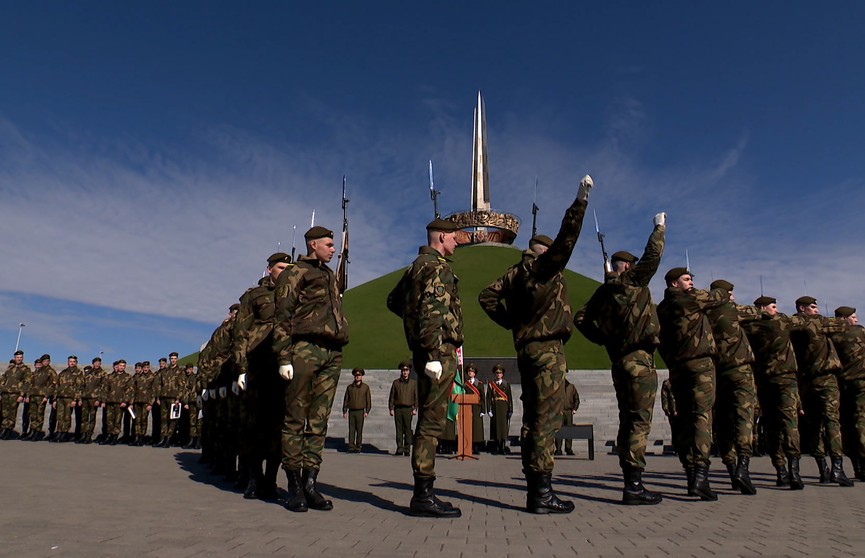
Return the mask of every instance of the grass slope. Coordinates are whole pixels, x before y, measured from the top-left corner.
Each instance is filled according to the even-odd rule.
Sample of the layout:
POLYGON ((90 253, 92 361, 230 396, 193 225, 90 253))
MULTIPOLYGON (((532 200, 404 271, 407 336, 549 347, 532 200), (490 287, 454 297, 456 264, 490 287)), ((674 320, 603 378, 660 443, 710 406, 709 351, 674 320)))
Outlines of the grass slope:
MULTIPOLYGON (((367 283, 348 290, 344 298, 344 310, 349 322, 350 343, 344 349, 344 368, 354 367, 390 369, 396 367, 398 362, 409 357, 401 320, 387 310, 385 303, 387 295, 396 284, 404 271, 399 269, 367 283)), ((482 310, 476 299, 480 291, 501 275, 511 265, 519 261, 521 252, 517 249, 500 246, 472 246, 458 249, 452 258, 454 271, 459 278, 459 289, 463 310, 465 337, 464 349, 466 357, 515 357, 511 334, 491 321, 482 310)), ((569 369, 601 369, 609 367, 609 360, 603 348, 592 344, 576 331, 565 347, 569 369)), ((565 273, 572 308, 579 308, 586 302, 600 283, 566 269, 565 273)))

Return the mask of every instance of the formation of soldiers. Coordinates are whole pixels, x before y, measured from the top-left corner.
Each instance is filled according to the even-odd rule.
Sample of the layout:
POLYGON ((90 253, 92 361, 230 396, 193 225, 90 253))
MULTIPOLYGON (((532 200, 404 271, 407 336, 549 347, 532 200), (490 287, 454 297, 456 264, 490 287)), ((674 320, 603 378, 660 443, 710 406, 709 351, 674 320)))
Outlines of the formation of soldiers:
MULTIPOLYGON (((761 295, 752 306, 735 305, 732 284, 720 279, 707 291, 695 289, 690 269, 677 267, 666 272, 664 299, 655 307, 648 286, 659 267, 665 244, 666 213, 658 213, 642 257, 621 250, 611 256, 603 282, 583 308, 572 312, 563 273, 579 236, 594 181, 584 176, 555 238, 536 234, 518 262, 479 294, 478 303, 494 322, 512 332, 522 387, 521 459, 526 482, 526 511, 539 514, 572 512, 574 503, 559 498, 552 486, 556 433, 580 403, 567 384, 564 346, 576 328, 588 339, 607 348, 619 412, 618 453, 624 480, 623 505, 659 504, 663 498, 641 483, 658 384, 654 355, 658 349, 671 371, 665 400, 674 420, 674 446, 686 474, 688 494, 704 500, 718 499, 708 480, 714 418, 719 422, 715 440, 734 486, 744 494, 756 494, 748 469, 753 450, 754 409, 759 402, 779 486, 804 487, 798 470, 804 438, 820 469, 821 482, 853 486, 843 471, 843 455, 849 455, 857 478, 865 481, 865 330, 858 325, 854 307, 838 307, 835 318, 823 318, 813 297, 798 298, 794 317, 778 313, 775 299, 761 295)), ((18 352, 2 380, 3 437, 11 437, 18 403, 27 402, 37 409, 50 403, 57 410, 57 437, 68 440, 71 411, 81 406, 85 424, 92 408, 105 405, 110 444, 117 440, 124 413, 140 418, 159 408, 160 446, 167 446, 183 409, 190 417, 203 415, 202 461, 244 488, 244 498, 275 499, 278 468, 284 469, 288 480, 285 507, 294 512, 332 509, 333 503, 317 489, 324 443, 348 337, 339 282, 328 264, 334 255, 333 232, 317 225, 305 233, 307 253, 294 261, 285 253, 272 254, 259 284, 245 292, 199 354, 199 375, 157 371, 150 386, 125 373, 123 361, 96 383, 97 361, 88 373, 78 370, 76 358, 54 379, 36 379, 18 352)), ((460 518, 460 509, 435 496, 435 457, 439 441, 447 436, 448 408, 457 373, 457 354, 464 341, 461 300, 449 257, 456 250, 458 224, 437 218, 426 226, 428 240, 387 298, 387 308, 401 318, 412 361, 400 364, 401 377, 394 382, 388 404, 397 431, 397 454, 410 455, 414 487, 408 511, 420 517, 460 518), (418 420, 413 435, 408 434, 415 414, 418 420)), ((490 437, 499 452, 506 452, 506 424, 513 411, 513 399, 499 367, 495 381, 483 386, 469 365, 464 389, 485 395, 472 412, 488 414, 494 427, 490 437)), ((343 414, 352 414, 351 449, 360 449, 362 425, 371 405, 360 368, 343 401, 343 414)), ((136 427, 135 442, 143 440, 143 431, 136 427)), ((78 441, 90 439, 85 426, 78 441)))
POLYGON ((51 366, 51 357, 47 353, 35 360, 32 368, 24 363, 24 351, 18 350, 0 380, 0 412, 2 416, 0 439, 17 439, 28 441, 72 442, 83 444, 115 445, 121 443, 137 446, 151 444, 155 447, 183 446, 189 448, 200 448, 200 386, 193 366, 179 367, 177 352, 160 359, 158 370, 152 371, 149 361, 135 363, 134 374, 127 373, 127 363, 123 358, 115 361, 110 372, 104 369, 100 357, 93 358, 91 364, 80 369, 77 356, 72 355, 67 358, 67 367, 58 372, 51 366), (22 432, 17 432, 15 428, 19 406, 23 406, 22 432), (101 409, 102 435, 93 438, 101 409))

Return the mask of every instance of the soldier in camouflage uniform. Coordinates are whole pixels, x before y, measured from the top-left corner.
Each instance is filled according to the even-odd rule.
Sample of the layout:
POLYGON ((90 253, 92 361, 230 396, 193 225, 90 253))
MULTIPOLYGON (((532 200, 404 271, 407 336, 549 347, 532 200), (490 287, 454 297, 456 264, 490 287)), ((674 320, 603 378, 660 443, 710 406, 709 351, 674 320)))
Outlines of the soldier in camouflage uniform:
POLYGON ((154 386, 155 376, 151 368, 150 361, 142 361, 140 373, 137 370, 133 377, 133 390, 132 403, 135 416, 134 422, 135 436, 131 444, 139 447, 144 445, 148 426, 148 418, 151 414, 153 404, 156 397, 154 391, 154 386))
POLYGON ((795 327, 790 334, 799 367, 800 385, 803 396, 803 409, 811 427, 808 431, 814 456, 820 471, 821 482, 834 482, 842 486, 852 486, 854 482, 847 478, 843 470, 843 453, 840 423, 840 396, 837 375, 843 369, 838 355, 828 335, 845 331, 846 325, 843 319, 820 317, 816 298, 805 296, 796 300, 797 317, 804 321, 805 327, 795 327), (828 450, 831 461, 831 472, 825 460, 825 454, 828 450))
POLYGON ((107 375, 105 371, 101 366, 102 359, 97 357, 92 360, 92 365, 84 368, 82 392, 82 398, 80 403, 82 426, 80 436, 76 443, 88 444, 93 442, 92 437, 95 430, 97 412, 104 402, 104 382, 107 375))
POLYGON ((362 449, 364 419, 368 416, 371 409, 371 394, 369 386, 363 382, 364 370, 360 368, 354 368, 352 371, 355 381, 348 385, 343 399, 343 418, 347 418, 349 422, 348 447, 348 453, 360 453, 362 449))
POLYGON ((55 434, 50 440, 56 442, 67 442, 73 438, 69 431, 73 413, 81 399, 84 386, 84 378, 82 370, 77 367, 78 357, 73 355, 67 358, 67 368, 60 372, 57 377, 56 401, 54 403, 57 413, 57 424, 55 434))
POLYGON ((654 405, 658 386, 654 355, 658 343, 660 326, 648 285, 658 269, 665 246, 666 213, 658 213, 653 219, 653 229, 640 260, 625 250, 614 253, 611 259, 612 271, 606 274, 604 284, 598 288, 584 308, 577 313, 576 325, 589 340, 605 346, 612 363, 611 372, 619 410, 619 426, 617 446, 625 483, 622 502, 627 505, 656 504, 662 500, 661 494, 646 490, 642 483, 642 473, 646 466, 645 451, 651 428, 654 405))
POLYGON ((202 390, 201 395, 204 405, 204 414, 202 428, 202 454, 199 462, 207 464, 215 464, 220 461, 224 461, 222 450, 225 446, 225 402, 219 400, 217 393, 218 387, 216 380, 223 368, 231 367, 228 363, 231 356, 231 335, 233 330, 235 318, 240 305, 236 303, 230 307, 229 312, 223 322, 213 333, 210 339, 200 352, 198 366, 202 384, 206 389, 202 390))
POLYGON ((566 211, 555 241, 543 235, 533 237, 520 262, 507 270, 505 274, 481 292, 478 299, 482 308, 493 321, 512 332, 522 385, 523 417, 521 432, 521 451, 523 470, 527 483, 527 497, 526 510, 532 513, 570 513, 574 508, 574 503, 560 500, 552 489, 551 482, 555 436, 561 425, 564 382, 567 368, 563 347, 572 334, 573 319, 563 272, 578 239, 593 180, 587 175, 581 180, 576 198, 566 211))
POLYGON ((134 383, 133 376, 126 373, 126 360, 120 359, 114 372, 106 377, 104 383, 104 397, 103 408, 107 418, 108 428, 107 435, 99 444, 117 445, 122 433, 123 417, 134 398, 134 383))
POLYGON ((708 501, 717 500, 717 496, 711 489, 708 477, 712 439, 712 409, 715 399, 715 367, 713 359, 718 353, 707 311, 722 305, 729 300, 729 292, 719 288, 709 292, 695 289, 690 271, 682 267, 670 269, 665 276, 666 287, 663 300, 658 306, 657 311, 660 324, 660 352, 669 367, 671 383, 676 400, 680 424, 680 440, 675 444, 688 478, 688 493, 708 501))
POLYGON ((239 461, 241 465, 239 484, 245 488, 244 497, 248 499, 257 498, 276 499, 276 480, 279 468, 281 449, 281 428, 284 415, 285 383, 278 375, 278 364, 272 349, 275 307, 274 292, 276 282, 282 273, 290 264, 291 260, 288 254, 280 252, 271 255, 267 261, 267 272, 256 287, 249 289, 241 296, 231 339, 231 351, 238 375, 237 384, 244 391, 239 395, 241 430, 239 461), (266 471, 262 477, 262 462, 266 462, 266 471))
POLYGON ((203 402, 199 394, 203 388, 200 377, 195 371, 193 363, 187 363, 185 369, 185 375, 186 387, 183 398, 184 406, 184 411, 188 417, 188 435, 189 439, 187 444, 182 447, 185 449, 200 449, 201 421, 199 414, 203 406, 203 402))
MULTIPOLYGON (((570 426, 574 424, 574 416, 580 405, 580 398, 577 388, 565 378, 564 397, 564 406, 562 416, 562 426, 570 426)), ((556 438, 554 455, 558 456, 562 454, 562 446, 564 441, 564 450, 567 455, 574 455, 573 446, 573 439, 570 437, 564 440, 556 438)))
POLYGON ((842 364, 842 370, 839 376, 839 384, 841 395, 841 414, 842 436, 845 452, 850 457, 857 480, 865 480, 865 328, 858 324, 858 319, 855 308, 846 306, 835 308, 835 317, 842 318, 847 321, 848 326, 844 331, 831 334, 831 338, 842 364))
POLYGON ((717 377, 715 411, 714 419, 717 427, 716 443, 731 479, 732 486, 743 494, 752 495, 757 493, 750 478, 749 465, 753 452, 753 420, 756 392, 752 367, 755 357, 747 338, 740 326, 740 322, 759 319, 762 313, 754 307, 734 304, 733 284, 723 279, 712 281, 710 288, 727 290, 730 295, 730 302, 709 310, 708 315, 713 327, 713 334, 717 344, 718 356, 716 361, 717 377))
POLYGON ((23 363, 24 353, 18 349, 13 356, 13 361, 8 367, 2 377, 0 384, 0 409, 2 409, 2 425, 0 425, 0 439, 14 439, 19 437, 19 433, 15 429, 19 404, 25 401, 31 372, 30 367, 23 363))
POLYGON ((410 513, 417 516, 436 517, 461 517, 461 511, 449 503, 439 500, 434 493, 435 469, 435 452, 439 437, 443 434, 447 417, 447 408, 457 367, 456 350, 463 342, 461 306, 457 287, 458 279, 450 267, 447 257, 454 254, 458 224, 437 218, 426 226, 428 245, 420 247, 417 257, 388 296, 387 308, 403 320, 404 330, 408 346, 411 351, 418 384, 418 419, 413 440, 412 465, 414 480, 414 491, 410 504, 410 513))
POLYGON ((30 428, 28 435, 21 439, 32 441, 41 441, 45 436, 43 430, 45 410, 53 398, 57 379, 56 372, 51 368, 42 366, 41 360, 37 359, 34 363, 34 369, 30 376, 27 397, 30 428))
POLYGON ((273 334, 273 350, 278 355, 279 373, 289 383, 285 389, 285 406, 282 430, 282 466, 288 477, 288 506, 289 511, 302 512, 310 508, 321 510, 332 510, 332 502, 321 495, 317 487, 317 478, 321 465, 328 420, 332 409, 342 365, 342 347, 348 343, 348 325, 342 310, 342 300, 335 274, 327 265, 335 252, 332 231, 316 225, 304 234, 308 252, 278 276, 275 293, 276 316, 273 334))
POLYGON ((160 406, 161 438, 155 446, 166 448, 170 447, 176 434, 178 420, 170 417, 173 404, 180 403, 184 392, 185 381, 183 372, 177 364, 178 352, 172 352, 169 356, 170 365, 159 370, 154 381, 154 386, 157 397, 156 403, 160 406))

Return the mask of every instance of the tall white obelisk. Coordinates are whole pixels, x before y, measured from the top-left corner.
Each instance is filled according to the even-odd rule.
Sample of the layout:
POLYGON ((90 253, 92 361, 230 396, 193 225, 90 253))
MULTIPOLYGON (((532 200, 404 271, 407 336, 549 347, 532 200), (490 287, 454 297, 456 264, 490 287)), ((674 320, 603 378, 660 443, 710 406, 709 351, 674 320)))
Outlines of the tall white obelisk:
POLYGON ((472 171, 472 193, 471 208, 473 212, 488 212, 490 208, 490 191, 487 156, 486 121, 484 103, 480 90, 474 114, 473 152, 472 171))

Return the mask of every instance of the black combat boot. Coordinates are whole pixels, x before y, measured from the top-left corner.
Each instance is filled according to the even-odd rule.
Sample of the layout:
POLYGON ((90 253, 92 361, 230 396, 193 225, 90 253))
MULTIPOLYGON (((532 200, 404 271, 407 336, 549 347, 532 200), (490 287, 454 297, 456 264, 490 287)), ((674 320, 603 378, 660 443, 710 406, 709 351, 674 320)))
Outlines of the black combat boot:
POLYGON ((775 465, 776 473, 776 486, 781 487, 785 486, 789 486, 790 482, 790 477, 788 472, 785 466, 781 465, 775 465))
POLYGON ((109 445, 114 446, 118 445, 120 442, 120 435, 111 435, 110 438, 109 445))
POLYGON ((697 494, 694 490, 694 470, 693 466, 686 466, 685 470, 687 482, 687 492, 688 496, 697 496, 697 494))
POLYGON ((202 449, 201 437, 197 435, 194 439, 195 443, 194 444, 193 449, 200 450, 202 449))
POLYGON ((243 495, 243 499, 257 499, 259 496, 259 490, 261 473, 260 466, 258 467, 251 467, 248 473, 248 480, 243 495))
POLYGON ((22 435, 19 439, 21 441, 30 441, 35 435, 35 431, 31 429, 26 434, 22 435))
POLYGON ((461 517, 461 511, 449 503, 439 500, 434 494, 433 488, 434 482, 434 478, 421 478, 415 477, 415 483, 413 496, 410 502, 410 507, 409 514, 413 516, 440 518, 457 518, 461 517))
POLYGON ((863 468, 863 460, 858 457, 852 457, 851 460, 855 477, 857 479, 861 481, 865 481, 865 468, 863 468))
POLYGON ((838 484, 844 487, 850 487, 854 485, 854 482, 847 477, 843 469, 843 457, 831 457, 831 464, 830 481, 838 484))
POLYGON ((642 469, 629 469, 623 471, 625 483, 622 500, 622 504, 627 505, 654 505, 662 502, 662 496, 658 493, 646 490, 641 481, 642 473, 642 469))
POLYGON ((321 511, 328 511, 333 509, 333 505, 331 500, 325 498, 317 489, 317 480, 318 470, 309 468, 305 468, 302 472, 302 478, 304 494, 309 508, 321 511))
POLYGON ((36 432, 34 436, 31 440, 32 441, 36 442, 41 441, 46 438, 45 437, 45 433, 41 431, 37 432, 36 432))
POLYGON ((694 471, 694 485, 693 490, 694 494, 704 501, 715 501, 718 499, 717 494, 712 491, 710 485, 708 477, 708 466, 705 464, 700 464, 695 466, 694 471))
POLYGON ((527 496, 526 511, 537 514, 560 513, 569 513, 573 511, 575 507, 573 502, 560 500, 552 489, 550 473, 540 473, 531 471, 526 475, 527 485, 527 496))
POLYGON ((725 463, 726 468, 728 472, 731 481, 731 485, 733 489, 737 489, 738 487, 736 480, 736 465, 732 463, 725 463))
POLYGON ((196 442, 196 438, 198 437, 192 437, 188 442, 188 443, 182 446, 182 449, 194 449, 196 442))
POLYGON ((279 459, 267 459, 265 463, 265 472, 262 480, 259 486, 257 494, 259 499, 266 501, 273 501, 277 500, 278 496, 276 485, 276 481, 280 463, 279 459))
POLYGON ((739 455, 737 459, 737 463, 735 467, 733 482, 734 488, 738 488, 742 494, 749 495, 756 495, 756 488, 754 487, 750 477, 749 467, 750 457, 743 455, 739 455))
POLYGON ((301 471, 296 469, 286 471, 288 480, 287 489, 287 499, 285 503, 285 507, 292 512, 308 512, 308 505, 305 496, 301 480, 301 471))
POLYGON ((789 473, 789 482, 791 490, 801 490, 805 487, 800 475, 800 461, 798 457, 788 457, 789 473))
POLYGON ((819 484, 830 484, 830 470, 826 460, 824 456, 814 457, 817 465, 819 474, 819 484))

